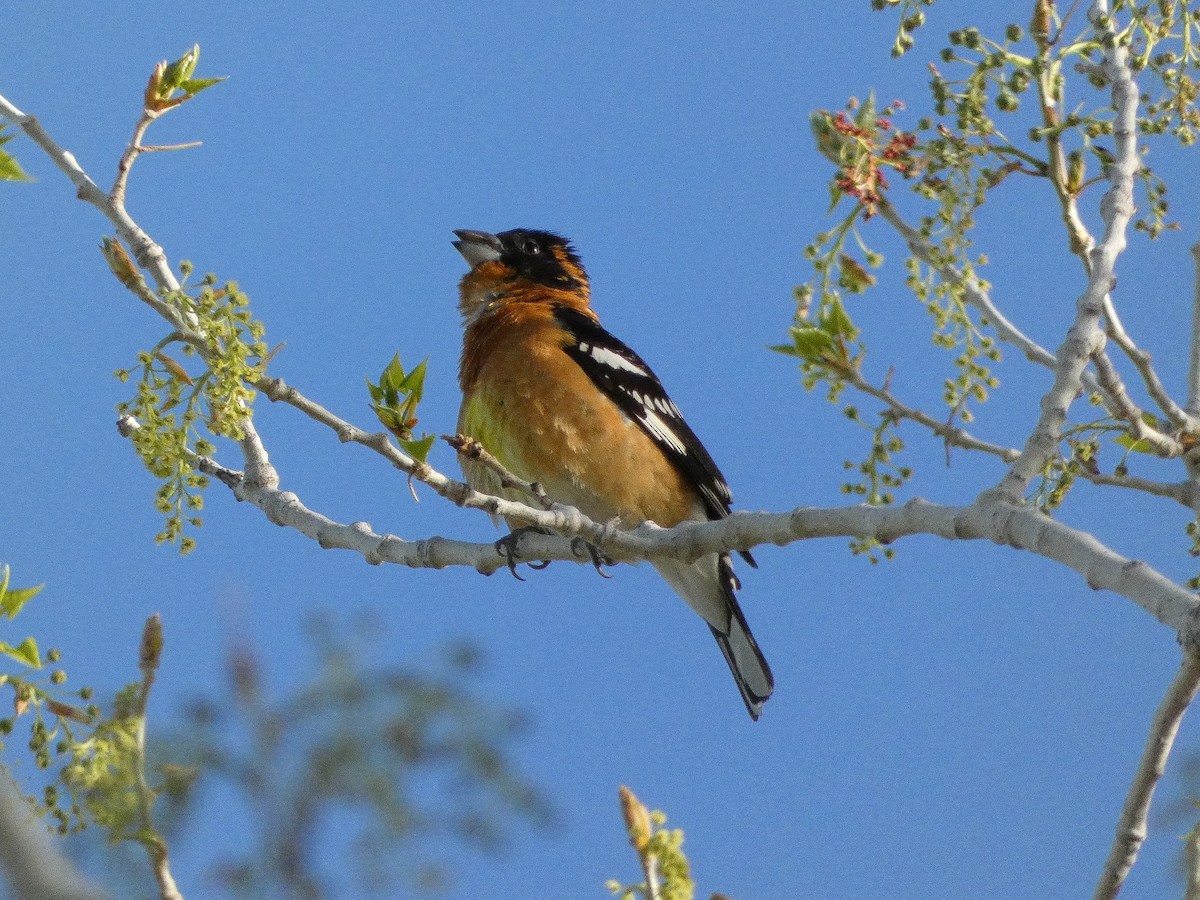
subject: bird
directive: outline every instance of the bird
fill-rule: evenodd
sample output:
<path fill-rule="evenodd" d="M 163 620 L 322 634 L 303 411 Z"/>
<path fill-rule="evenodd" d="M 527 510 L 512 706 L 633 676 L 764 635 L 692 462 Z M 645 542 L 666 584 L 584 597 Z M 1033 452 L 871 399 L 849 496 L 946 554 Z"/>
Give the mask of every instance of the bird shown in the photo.
<path fill-rule="evenodd" d="M 631 348 L 608 332 L 591 306 L 589 278 L 571 242 L 552 231 L 517 229 L 496 233 L 456 229 L 454 245 L 470 267 L 459 284 L 459 306 L 464 328 L 459 380 L 463 397 L 457 431 L 478 441 L 515 476 L 540 485 L 550 499 L 573 506 L 595 521 L 634 527 L 650 520 L 666 528 L 687 521 L 718 521 L 731 513 L 732 494 L 718 467 L 649 366 Z M 757 720 L 774 687 L 773 674 L 745 619 L 735 593 L 740 587 L 729 553 L 711 553 L 691 562 L 663 559 L 652 564 L 675 592 L 708 624 L 726 660 L 751 718 Z M 520 500 L 502 487 L 499 473 L 464 456 L 462 463 L 467 483 L 480 492 Z M 757 566 L 749 551 L 738 551 L 751 566 Z"/>

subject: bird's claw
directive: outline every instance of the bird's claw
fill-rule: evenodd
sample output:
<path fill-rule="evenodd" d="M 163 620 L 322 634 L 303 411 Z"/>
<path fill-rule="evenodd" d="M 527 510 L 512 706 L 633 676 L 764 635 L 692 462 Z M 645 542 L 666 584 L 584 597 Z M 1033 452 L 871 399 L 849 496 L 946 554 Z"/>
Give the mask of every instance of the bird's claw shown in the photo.
<path fill-rule="evenodd" d="M 598 547 L 578 536 L 571 539 L 572 553 L 577 556 L 589 556 L 594 567 L 599 575 L 605 578 L 613 577 L 602 570 L 602 566 L 615 566 L 615 561 L 603 553 Z"/>
<path fill-rule="evenodd" d="M 516 567 L 520 559 L 517 549 L 517 545 L 523 536 L 530 533 L 541 534 L 550 534 L 547 529 L 537 526 L 526 526 L 515 529 L 509 534 L 495 542 L 494 546 L 498 554 L 503 557 L 510 572 L 517 580 L 525 580 L 517 571 Z M 527 562 L 532 569 L 538 570 L 545 569 L 550 564 L 549 560 Z"/>

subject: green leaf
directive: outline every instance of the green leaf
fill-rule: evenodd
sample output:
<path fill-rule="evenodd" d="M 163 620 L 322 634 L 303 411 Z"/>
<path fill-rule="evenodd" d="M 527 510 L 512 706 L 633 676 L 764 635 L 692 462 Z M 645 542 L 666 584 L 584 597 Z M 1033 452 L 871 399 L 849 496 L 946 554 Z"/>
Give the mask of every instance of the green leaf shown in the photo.
<path fill-rule="evenodd" d="M 10 619 L 14 618 L 21 610 L 26 603 L 44 589 L 45 583 L 31 587 L 20 589 L 12 589 L 0 595 L 0 613 Z"/>
<path fill-rule="evenodd" d="M 844 139 L 833 125 L 833 116 L 828 110 L 817 110 L 810 115 L 810 129 L 820 152 L 829 159 L 834 160 Z"/>
<path fill-rule="evenodd" d="M 867 99 L 863 102 L 855 118 L 856 125 L 868 130 L 873 128 L 877 119 L 877 105 L 873 89 L 868 95 Z"/>
<path fill-rule="evenodd" d="M 836 182 L 831 182 L 829 186 L 830 200 L 830 204 L 826 212 L 827 215 L 832 213 L 839 205 L 844 195 L 844 193 Z"/>
<path fill-rule="evenodd" d="M 381 373 L 379 385 L 383 389 L 394 393 L 398 391 L 404 379 L 404 371 L 398 352 Z"/>
<path fill-rule="evenodd" d="M 398 389 L 401 393 L 412 396 L 414 404 L 420 402 L 423 396 L 423 391 L 426 372 L 427 357 L 402 379 Z"/>
<path fill-rule="evenodd" d="M 27 182 L 31 182 L 35 180 L 23 171 L 16 159 L 7 153 L 0 151 L 0 181 Z"/>
<path fill-rule="evenodd" d="M 1115 438 L 1115 442 L 1119 445 L 1128 449 L 1133 452 L 1148 454 L 1154 454 L 1153 446 L 1149 441 L 1142 439 L 1136 439 L 1127 433 L 1123 433 Z"/>
<path fill-rule="evenodd" d="M 11 569 L 7 564 L 0 564 L 0 613 L 12 619 L 27 602 L 44 588 L 44 584 L 22 589 L 9 589 Z"/>
<path fill-rule="evenodd" d="M 794 348 L 791 352 L 809 362 L 819 362 L 828 351 L 835 349 L 835 340 L 829 332 L 816 326 L 793 326 L 791 330 Z"/>
<path fill-rule="evenodd" d="M 822 313 L 821 329 L 832 335 L 836 335 L 852 341 L 857 335 L 857 331 L 840 300 L 835 298 L 828 305 Z"/>
<path fill-rule="evenodd" d="M 425 435 L 418 439 L 414 438 L 412 429 L 417 423 L 417 407 L 423 395 L 428 357 L 410 371 L 405 374 L 398 352 L 380 374 L 379 383 L 375 385 L 367 378 L 368 389 L 372 400 L 372 408 L 382 424 L 395 435 L 401 447 L 416 459 L 423 462 L 431 449 L 434 440 L 433 436 Z"/>
<path fill-rule="evenodd" d="M 16 159 L 5 151 L 0 151 L 0 181 L 33 181 L 33 179 L 23 171 Z M 14 138 L 14 134 L 3 135 L 4 123 L 0 123 L 0 147 Z"/>
<path fill-rule="evenodd" d="M 384 391 L 377 385 L 371 382 L 369 378 L 365 378 L 367 383 L 370 396 L 374 404 L 378 404 L 384 401 Z"/>
<path fill-rule="evenodd" d="M 161 80 L 161 92 L 164 97 L 169 96 L 171 91 L 181 88 L 183 82 L 190 78 L 194 71 L 199 58 L 200 48 L 196 43 L 190 50 L 186 52 L 177 60 L 171 63 L 165 68 Z"/>
<path fill-rule="evenodd" d="M 178 85 L 180 89 L 193 96 L 206 89 L 216 84 L 227 80 L 228 76 L 220 77 L 196 79 L 189 78 L 183 81 Z"/>
<path fill-rule="evenodd" d="M 427 435 L 419 440 L 403 440 L 399 441 L 402 449 L 419 462 L 425 462 L 430 451 L 435 441 L 435 435 Z"/>
<path fill-rule="evenodd" d="M 375 413 L 382 424 L 391 431 L 395 432 L 403 428 L 403 418 L 399 412 L 388 406 L 381 404 L 372 404 L 372 408 Z"/>
<path fill-rule="evenodd" d="M 15 647 L 0 641 L 0 652 L 31 668 L 41 668 L 42 664 L 36 641 L 33 637 L 28 637 Z"/>

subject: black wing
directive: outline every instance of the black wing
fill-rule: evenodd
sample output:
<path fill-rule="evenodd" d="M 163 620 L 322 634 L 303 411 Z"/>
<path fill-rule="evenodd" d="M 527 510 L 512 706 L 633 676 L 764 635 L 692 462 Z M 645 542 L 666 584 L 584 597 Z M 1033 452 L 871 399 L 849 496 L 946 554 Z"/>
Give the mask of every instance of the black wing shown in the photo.
<path fill-rule="evenodd" d="M 729 514 L 732 497 L 728 485 L 713 459 L 687 423 L 658 378 L 640 356 L 587 315 L 572 307 L 557 304 L 554 309 L 555 318 L 574 339 L 564 350 L 600 389 L 631 419 L 637 422 L 699 491 L 710 520 L 724 518 Z"/>

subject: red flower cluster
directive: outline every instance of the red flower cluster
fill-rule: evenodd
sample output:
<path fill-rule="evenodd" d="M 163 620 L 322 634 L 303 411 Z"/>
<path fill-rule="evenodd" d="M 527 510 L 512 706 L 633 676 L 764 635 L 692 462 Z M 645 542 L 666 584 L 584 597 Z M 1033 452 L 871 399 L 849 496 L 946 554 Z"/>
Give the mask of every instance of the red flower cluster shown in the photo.
<path fill-rule="evenodd" d="M 855 123 L 843 112 L 837 112 L 832 119 L 834 130 L 860 144 L 861 152 L 857 159 L 844 165 L 834 183 L 841 192 L 858 199 L 864 208 L 866 217 L 873 216 L 884 192 L 890 187 L 883 167 L 891 167 L 907 178 L 916 168 L 912 153 L 917 141 L 915 133 L 893 132 L 880 153 L 874 153 L 881 133 L 892 131 L 892 121 L 886 117 L 880 117 L 869 123 L 869 127 Z"/>

